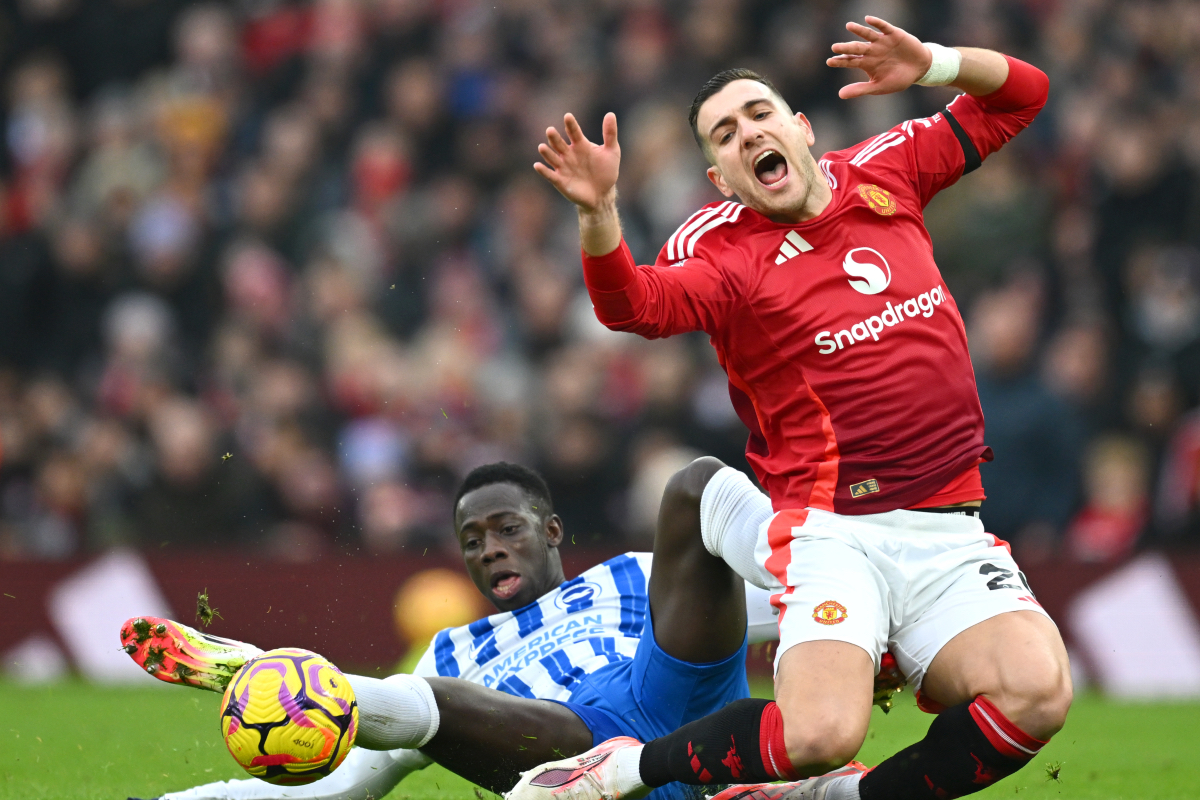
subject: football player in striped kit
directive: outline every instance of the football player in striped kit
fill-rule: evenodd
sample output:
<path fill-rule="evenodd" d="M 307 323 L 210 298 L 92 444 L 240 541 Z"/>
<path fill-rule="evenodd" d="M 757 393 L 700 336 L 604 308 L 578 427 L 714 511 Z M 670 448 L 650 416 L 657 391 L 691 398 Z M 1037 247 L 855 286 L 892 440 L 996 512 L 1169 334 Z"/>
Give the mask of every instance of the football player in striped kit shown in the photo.
<path fill-rule="evenodd" d="M 700 497 L 709 478 L 724 467 L 714 459 L 701 459 L 674 476 L 663 497 L 654 554 L 627 552 L 566 580 L 557 549 L 565 534 L 544 481 L 529 468 L 503 463 L 481 466 L 466 477 L 455 501 L 455 528 L 469 574 L 480 590 L 500 611 L 468 625 L 439 632 L 412 674 L 380 679 L 348 675 L 359 703 L 360 727 L 353 751 L 333 774 L 308 786 L 280 787 L 256 780 L 218 782 L 163 796 L 172 800 L 360 800 L 385 796 L 409 773 L 434 761 L 483 786 L 500 791 L 511 788 L 521 771 L 553 757 L 582 752 L 606 740 L 631 741 L 660 735 L 748 694 L 745 667 L 747 642 L 773 640 L 777 628 L 767 592 L 749 587 L 721 559 L 708 554 L 700 540 Z M 147 671 L 163 680 L 222 692 L 236 668 L 261 651 L 251 645 L 206 635 L 170 621 L 148 618 L 142 628 L 153 635 L 123 642 L 136 662 L 145 665 L 150 648 L 163 648 Z M 694 796 L 695 788 L 675 783 L 655 791 L 662 800 Z"/>
<path fill-rule="evenodd" d="M 780 615 L 774 702 L 745 699 L 646 745 L 624 743 L 529 771 L 509 800 L 545 800 L 565 792 L 574 800 L 633 797 L 669 781 L 708 784 L 763 782 L 731 791 L 739 796 L 796 800 L 933 800 L 976 792 L 1027 765 L 1064 723 L 1073 696 L 1066 651 L 1057 629 L 1033 596 L 1005 543 L 986 533 L 977 510 L 984 497 L 979 464 L 990 459 L 962 318 L 942 281 L 921 212 L 927 203 L 1027 127 L 1048 99 L 1048 78 L 1029 64 L 993 51 L 928 44 L 874 16 L 848 26 L 861 40 L 833 45 L 832 67 L 863 69 L 869 79 L 840 89 L 841 98 L 902 91 L 915 83 L 953 86 L 963 92 L 938 114 L 909 121 L 844 150 L 813 158 L 814 133 L 805 115 L 793 112 L 767 78 L 749 70 L 726 70 L 711 78 L 694 100 L 689 119 L 713 184 L 728 200 L 701 209 L 670 237 L 654 265 L 638 267 L 623 239 L 615 198 L 620 156 L 615 115 L 603 119 L 603 143 L 588 142 L 574 116 L 564 117 L 565 137 L 551 127 L 534 168 L 578 208 L 585 281 L 599 319 L 610 328 L 656 338 L 702 329 L 708 335 L 727 374 L 733 404 L 750 431 L 746 457 L 770 495 L 767 518 L 705 520 L 702 535 L 746 580 L 771 590 Z M 925 738 L 867 772 L 856 767 L 821 776 L 853 759 L 868 732 L 872 682 L 890 648 L 926 710 L 939 712 Z M 706 490 L 736 504 L 758 497 L 734 476 L 716 476 Z"/>

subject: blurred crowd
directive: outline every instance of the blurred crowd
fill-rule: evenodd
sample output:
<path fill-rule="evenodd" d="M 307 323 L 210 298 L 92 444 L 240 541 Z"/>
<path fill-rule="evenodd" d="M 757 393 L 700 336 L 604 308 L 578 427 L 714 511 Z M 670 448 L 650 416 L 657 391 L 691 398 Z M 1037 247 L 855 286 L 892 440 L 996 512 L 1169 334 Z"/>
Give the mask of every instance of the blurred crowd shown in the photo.
<path fill-rule="evenodd" d="M 448 502 L 462 474 L 487 460 L 518 460 L 543 470 L 573 541 L 648 546 L 665 478 L 699 453 L 742 466 L 745 431 L 733 412 L 720 368 L 702 336 L 649 342 L 600 327 L 582 288 L 574 211 L 531 171 L 543 130 L 570 109 L 593 135 L 605 110 L 621 118 L 623 215 L 630 247 L 644 264 L 693 209 L 715 197 L 686 124 L 687 103 L 717 69 L 738 65 L 764 70 L 816 127 L 817 153 L 843 148 L 909 117 L 934 113 L 954 92 L 917 87 L 900 95 L 841 102 L 836 89 L 858 76 L 823 65 L 846 20 L 874 13 L 930 41 L 992 47 L 1033 62 L 1052 76 L 1051 102 L 1032 128 L 926 211 L 939 262 L 966 319 L 995 462 L 984 466 L 987 526 L 1029 558 L 1118 559 L 1145 545 L 1200 545 L 1200 3 L 1097 0 L 806 2 L 763 0 L 604 0 L 558 4 L 539 0 L 235 0 L 9 0 L 0 6 L 0 128 L 0 557 L 59 558 L 124 543 L 156 548 L 235 544 L 298 560 L 339 548 L 395 553 L 451 546 Z"/>

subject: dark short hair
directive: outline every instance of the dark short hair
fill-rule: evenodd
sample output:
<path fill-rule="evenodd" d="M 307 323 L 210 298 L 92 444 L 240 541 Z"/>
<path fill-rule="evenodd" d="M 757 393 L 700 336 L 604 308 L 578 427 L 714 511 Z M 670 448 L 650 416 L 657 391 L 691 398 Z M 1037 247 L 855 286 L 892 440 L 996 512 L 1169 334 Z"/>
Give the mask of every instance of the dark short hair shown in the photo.
<path fill-rule="evenodd" d="M 689 124 L 697 144 L 706 152 L 706 141 L 701 135 L 698 129 L 697 123 L 699 111 L 704 102 L 732 82 L 738 80 L 749 80 L 761 83 L 769 89 L 771 93 L 787 105 L 777 87 L 765 76 L 752 69 L 744 68 L 731 68 L 719 72 L 707 81 L 700 90 L 692 102 L 689 113 Z"/>
<path fill-rule="evenodd" d="M 499 483 L 513 484 L 521 489 L 530 500 L 532 505 L 542 519 L 546 519 L 554 513 L 549 489 L 543 477 L 535 471 L 522 465 L 506 462 L 497 462 L 475 468 L 465 477 L 454 498 L 453 511 L 456 514 L 459 501 L 468 493 L 482 487 Z"/>

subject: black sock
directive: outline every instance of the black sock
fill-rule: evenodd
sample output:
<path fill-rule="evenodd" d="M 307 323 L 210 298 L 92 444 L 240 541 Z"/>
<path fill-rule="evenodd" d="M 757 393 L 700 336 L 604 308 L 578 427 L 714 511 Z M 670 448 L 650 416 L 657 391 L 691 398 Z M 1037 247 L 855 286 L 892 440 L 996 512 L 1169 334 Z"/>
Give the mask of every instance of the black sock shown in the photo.
<path fill-rule="evenodd" d="M 642 752 L 639 769 L 643 782 L 650 787 L 662 786 L 672 781 L 695 785 L 776 781 L 791 776 L 791 766 L 783 746 L 781 717 L 775 702 L 759 699 L 742 699 L 730 703 L 721 710 L 683 726 L 671 734 L 647 743 Z M 770 763 L 763 764 L 764 753 Z"/>
<path fill-rule="evenodd" d="M 989 701 L 981 695 L 973 701 L 947 709 L 934 720 L 925 738 L 884 761 L 864 776 L 858 786 L 860 800 L 940 800 L 972 794 L 1017 771 L 1031 760 L 1045 743 L 1030 737 L 1014 725 Z"/>

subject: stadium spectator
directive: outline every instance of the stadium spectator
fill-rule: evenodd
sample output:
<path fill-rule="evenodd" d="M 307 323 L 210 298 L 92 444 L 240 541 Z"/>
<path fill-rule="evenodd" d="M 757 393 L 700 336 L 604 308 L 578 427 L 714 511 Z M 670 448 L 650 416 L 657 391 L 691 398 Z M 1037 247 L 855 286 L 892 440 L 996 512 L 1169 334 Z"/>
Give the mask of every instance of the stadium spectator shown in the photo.
<path fill-rule="evenodd" d="M 1078 416 L 1041 381 L 1032 363 L 1039 333 L 1042 298 L 1041 284 L 1025 275 L 1002 288 L 984 293 L 971 311 L 969 338 L 981 403 L 986 421 L 986 440 L 994 450 L 994 460 L 981 468 L 989 505 L 988 530 L 1013 543 L 1022 559 L 1029 561 L 1050 556 L 1075 504 L 1079 450 L 1082 445 Z"/>
<path fill-rule="evenodd" d="M 1149 514 L 1149 460 L 1145 447 L 1137 440 L 1119 436 L 1107 436 L 1096 440 L 1089 449 L 1084 461 L 1084 505 L 1067 526 L 1065 543 L 1069 557 L 1082 561 L 1103 562 L 1117 561 L 1132 552 L 1147 525 Z"/>

